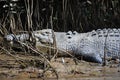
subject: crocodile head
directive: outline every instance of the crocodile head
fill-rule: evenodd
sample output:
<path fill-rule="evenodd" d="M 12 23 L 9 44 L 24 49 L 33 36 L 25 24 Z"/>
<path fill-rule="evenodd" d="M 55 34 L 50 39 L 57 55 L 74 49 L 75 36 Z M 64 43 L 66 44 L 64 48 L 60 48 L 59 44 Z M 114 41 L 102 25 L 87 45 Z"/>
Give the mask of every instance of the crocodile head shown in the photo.
<path fill-rule="evenodd" d="M 52 29 L 44 29 L 39 31 L 35 31 L 33 32 L 35 36 L 37 39 L 38 42 L 40 42 L 44 44 L 44 43 L 50 43 L 50 44 L 53 44 L 54 43 L 54 39 L 57 41 L 58 45 L 59 43 L 62 44 L 62 43 L 64 44 L 65 43 L 69 42 L 68 42 L 73 40 L 73 38 L 75 38 L 75 37 L 72 37 L 78 34 L 76 31 L 72 32 L 72 31 L 68 31 L 68 32 L 55 32 Z M 65 42 L 63 43 L 63 42 Z"/>

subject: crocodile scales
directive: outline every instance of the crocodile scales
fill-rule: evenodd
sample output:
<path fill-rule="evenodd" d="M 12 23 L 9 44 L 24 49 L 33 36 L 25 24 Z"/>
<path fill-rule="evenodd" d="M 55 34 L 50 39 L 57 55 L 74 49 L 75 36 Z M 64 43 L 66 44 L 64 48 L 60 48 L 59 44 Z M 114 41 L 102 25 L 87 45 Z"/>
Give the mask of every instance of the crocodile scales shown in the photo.
<path fill-rule="evenodd" d="M 98 30 L 94 30 L 90 32 L 84 33 L 77 33 L 76 31 L 72 32 L 70 31 L 66 33 L 64 32 L 54 32 L 55 39 L 57 48 L 60 50 L 65 50 L 70 52 L 78 56 L 82 56 L 86 59 L 85 60 L 93 62 L 102 63 L 103 63 L 104 53 L 105 53 L 107 58 L 111 57 L 112 58 L 117 57 L 115 58 L 120 58 L 120 29 L 96 29 Z M 38 31 L 34 31 L 33 33 L 36 38 L 37 42 L 44 43 L 49 43 L 53 44 L 54 40 L 53 39 L 53 30 L 51 29 L 45 29 Z M 39 45 L 38 43 L 37 45 Z"/>
<path fill-rule="evenodd" d="M 54 32 L 56 40 L 57 46 L 58 49 L 65 50 L 69 51 L 76 55 L 80 56 L 84 56 L 89 61 L 100 63 L 104 62 L 103 61 L 104 55 L 105 52 L 107 58 L 120 58 L 120 29 L 99 29 L 95 31 L 96 30 L 94 30 L 90 32 L 84 33 L 71 32 L 70 30 L 68 33 L 60 32 Z M 53 43 L 52 36 L 52 29 L 50 33 L 50 30 L 46 31 L 48 30 L 43 30 L 41 35 L 40 33 L 38 36 L 40 38 L 41 42 L 48 41 L 43 39 L 48 39 L 44 37 L 48 37 L 51 39 L 47 40 L 51 43 Z"/>

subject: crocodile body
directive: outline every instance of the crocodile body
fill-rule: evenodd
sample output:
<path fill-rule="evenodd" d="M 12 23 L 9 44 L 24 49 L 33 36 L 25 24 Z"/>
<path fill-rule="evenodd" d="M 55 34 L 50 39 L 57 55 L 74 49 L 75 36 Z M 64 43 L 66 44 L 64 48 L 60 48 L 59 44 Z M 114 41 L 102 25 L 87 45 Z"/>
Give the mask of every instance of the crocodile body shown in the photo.
<path fill-rule="evenodd" d="M 62 32 L 54 32 L 56 40 L 57 48 L 61 50 L 65 50 L 71 52 L 76 55 L 78 56 L 82 56 L 86 59 L 84 60 L 100 63 L 104 62 L 103 61 L 104 56 L 106 55 L 106 58 L 120 58 L 120 30 L 118 29 L 102 29 L 104 30 L 99 29 L 98 30 L 94 30 L 90 32 L 85 33 L 81 33 L 73 32 L 73 33 L 69 31 L 68 33 Z M 40 38 L 40 42 L 44 42 L 45 37 L 47 37 L 51 40 L 50 41 L 48 40 L 51 43 L 53 43 L 52 34 L 53 36 L 52 31 L 48 30 L 48 33 L 47 30 L 43 30 L 41 33 L 43 34 L 39 34 L 38 37 Z M 47 40 L 45 41 L 47 42 Z"/>
<path fill-rule="evenodd" d="M 99 29 L 95 31 L 96 30 L 90 31 L 92 32 L 82 33 L 72 32 L 70 31 L 66 33 L 65 32 L 53 32 L 51 29 L 43 29 L 45 30 L 35 31 L 33 33 L 36 38 L 37 42 L 44 43 L 49 43 L 53 44 L 54 42 L 53 35 L 54 37 L 56 42 L 56 45 L 59 50 L 64 50 L 72 53 L 78 56 L 83 56 L 85 60 L 93 62 L 102 63 L 103 61 L 104 56 L 105 54 L 107 58 L 109 57 L 113 58 L 114 57 L 120 58 L 120 30 L 118 29 L 102 29 L 104 30 Z M 54 33 L 54 35 L 52 34 Z M 37 45 L 39 45 L 38 43 Z"/>

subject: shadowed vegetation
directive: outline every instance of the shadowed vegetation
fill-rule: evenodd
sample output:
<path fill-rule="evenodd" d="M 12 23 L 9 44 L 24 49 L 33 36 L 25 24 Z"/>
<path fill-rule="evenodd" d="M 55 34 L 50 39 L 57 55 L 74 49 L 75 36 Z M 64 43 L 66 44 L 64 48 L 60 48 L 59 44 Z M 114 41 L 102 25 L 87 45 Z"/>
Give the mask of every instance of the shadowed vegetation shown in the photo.
<path fill-rule="evenodd" d="M 116 28 L 120 26 L 120 5 L 120 1 L 118 0 L 59 0 L 38 0 L 32 1 L 34 0 L 17 0 L 15 3 L 17 4 L 13 7 L 12 11 L 10 8 L 12 7 L 2 7 L 6 5 L 10 5 L 11 2 L 13 5 L 12 0 L 4 0 L 0 2 L 1 5 L 0 10 L 0 18 L 1 28 L 5 27 L 6 28 L 9 30 L 8 28 L 10 28 L 10 23 L 15 21 L 14 26 L 15 24 L 15 31 L 18 29 L 28 30 L 28 26 L 32 28 L 35 30 L 46 28 L 52 28 L 56 31 L 62 31 L 75 30 L 81 32 L 92 31 L 90 30 L 101 28 L 112 28 L 116 27 Z M 13 9 L 14 13 L 8 13 L 11 11 L 12 12 Z M 33 20 L 30 23 L 29 19 Z M 10 21 L 12 17 L 12 19 L 14 20 Z M 29 18 L 28 16 L 29 14 Z M 32 25 L 29 25 L 30 24 Z"/>

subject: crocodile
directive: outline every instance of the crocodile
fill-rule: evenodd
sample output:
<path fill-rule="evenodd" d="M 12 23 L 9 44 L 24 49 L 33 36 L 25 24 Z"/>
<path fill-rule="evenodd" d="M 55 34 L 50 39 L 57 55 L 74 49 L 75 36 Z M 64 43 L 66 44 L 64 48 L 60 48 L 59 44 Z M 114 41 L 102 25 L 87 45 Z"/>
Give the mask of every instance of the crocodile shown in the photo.
<path fill-rule="evenodd" d="M 70 52 L 74 54 L 74 55 L 81 56 L 82 56 L 84 60 L 92 62 L 101 63 L 105 62 L 104 61 L 104 58 L 119 58 L 120 60 L 120 29 L 114 29 L 116 28 L 112 29 L 108 28 L 109 29 L 99 29 L 95 30 L 85 33 L 79 33 L 75 31 L 74 32 L 70 31 L 69 30 L 66 34 L 66 32 L 54 32 L 55 39 L 57 48 L 60 50 L 65 50 Z M 52 44 L 54 43 L 53 36 L 53 31 L 50 29 L 44 29 L 44 31 L 43 29 L 39 35 L 38 34 L 34 35 L 37 36 L 39 39 L 41 43 L 48 43 L 48 42 Z"/>
<path fill-rule="evenodd" d="M 56 43 L 56 45 L 57 49 L 62 50 L 68 51 L 69 52 L 78 57 L 82 57 L 83 59 L 84 60 L 97 63 L 103 63 L 104 61 L 104 56 L 106 56 L 106 58 L 120 58 L 120 29 L 99 29 L 95 30 L 85 33 L 79 33 L 75 31 L 71 32 L 73 31 L 63 32 L 55 32 L 51 29 L 42 29 L 44 30 L 33 31 L 33 35 L 35 36 L 37 42 L 36 46 L 39 46 L 39 44 L 49 43 L 50 44 L 54 44 L 54 40 Z M 17 39 L 26 40 L 27 40 L 29 35 L 27 34 L 23 34 L 27 37 L 25 37 L 18 35 Z M 9 38 L 7 34 L 7 40 L 9 40 L 13 41 L 13 36 L 9 35 Z"/>

